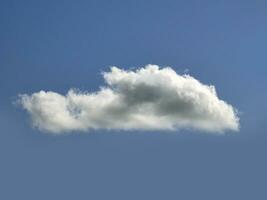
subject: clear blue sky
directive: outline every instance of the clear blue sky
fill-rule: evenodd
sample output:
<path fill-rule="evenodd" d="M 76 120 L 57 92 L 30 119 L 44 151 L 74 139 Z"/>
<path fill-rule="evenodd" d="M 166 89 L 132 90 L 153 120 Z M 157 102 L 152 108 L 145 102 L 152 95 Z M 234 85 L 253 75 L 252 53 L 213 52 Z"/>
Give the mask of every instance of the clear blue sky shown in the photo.
<path fill-rule="evenodd" d="M 267 2 L 262 0 L 216 1 L 194 1 L 190 0 L 178 1 L 131 1 L 127 0 L 121 1 L 25 1 L 1 0 L 0 5 L 0 87 L 1 91 L 0 106 L 0 199 L 25 199 L 30 200 L 65 199 L 99 199 L 122 200 L 203 199 L 207 200 L 228 199 L 256 200 L 267 199 L 266 185 L 267 181 L 267 132 L 267 105 L 266 85 L 267 61 L 266 57 L 267 47 Z M 42 90 L 50 90 L 65 94 L 71 87 L 94 92 L 104 82 L 100 72 L 106 70 L 112 65 L 128 68 L 145 65 L 149 63 L 173 67 L 179 74 L 189 68 L 189 73 L 206 84 L 215 84 L 219 97 L 235 106 L 241 113 L 241 128 L 239 133 L 230 132 L 223 136 L 186 131 L 180 131 L 176 133 L 156 132 L 148 132 L 94 131 L 89 134 L 74 134 L 59 136 L 52 136 L 31 128 L 28 114 L 11 104 L 19 93 L 30 93 Z"/>

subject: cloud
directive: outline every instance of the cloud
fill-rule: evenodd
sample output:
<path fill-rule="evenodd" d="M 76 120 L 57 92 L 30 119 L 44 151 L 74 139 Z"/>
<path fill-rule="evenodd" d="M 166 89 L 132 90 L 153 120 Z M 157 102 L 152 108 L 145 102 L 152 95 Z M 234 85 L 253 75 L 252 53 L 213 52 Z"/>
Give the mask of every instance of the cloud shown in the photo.
<path fill-rule="evenodd" d="M 188 129 L 192 129 L 216 133 L 220 133 L 226 130 L 238 131 L 239 127 L 239 119 L 235 109 L 229 104 L 224 101 L 219 99 L 216 93 L 215 87 L 211 85 L 206 85 L 189 75 L 178 75 L 171 67 L 161 68 L 156 65 L 149 65 L 134 71 L 128 71 L 112 66 L 110 72 L 103 73 L 106 85 L 94 93 L 83 92 L 72 89 L 65 95 L 50 91 L 41 91 L 30 95 L 26 94 L 19 95 L 19 103 L 30 115 L 32 120 L 33 126 L 43 131 L 54 133 L 63 133 L 75 131 L 88 131 L 91 129 L 109 129 L 132 130 L 174 130 L 183 128 Z"/>

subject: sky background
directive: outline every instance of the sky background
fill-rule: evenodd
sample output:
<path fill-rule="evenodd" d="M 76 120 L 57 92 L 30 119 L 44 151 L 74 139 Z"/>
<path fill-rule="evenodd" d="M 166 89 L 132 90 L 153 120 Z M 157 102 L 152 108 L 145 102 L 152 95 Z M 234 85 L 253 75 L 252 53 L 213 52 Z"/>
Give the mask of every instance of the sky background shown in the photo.
<path fill-rule="evenodd" d="M 190 0 L 178 1 L 128 1 L 56 1 L 10 1 L 1 0 L 0 5 L 0 131 L 0 199 L 65 199 L 115 199 L 132 200 L 150 199 L 154 200 L 169 199 L 243 199 L 267 199 L 267 147 L 266 122 L 267 100 L 266 85 L 267 61 L 266 57 L 267 47 L 267 1 L 260 0 L 220 1 L 194 1 Z M 206 84 L 215 84 L 219 98 L 230 103 L 240 111 L 240 133 L 228 132 L 224 135 L 205 134 L 199 131 L 156 132 L 128 131 L 93 131 L 88 134 L 83 133 L 55 136 L 31 128 L 29 117 L 26 112 L 12 104 L 19 93 L 31 93 L 43 90 L 50 90 L 64 94 L 71 88 L 78 88 L 83 91 L 96 91 L 103 83 L 102 71 L 107 71 L 112 64 L 126 69 L 143 66 L 147 64 L 157 64 L 161 66 L 171 66 L 178 73 L 183 73 L 185 69 L 189 69 L 189 74 Z"/>

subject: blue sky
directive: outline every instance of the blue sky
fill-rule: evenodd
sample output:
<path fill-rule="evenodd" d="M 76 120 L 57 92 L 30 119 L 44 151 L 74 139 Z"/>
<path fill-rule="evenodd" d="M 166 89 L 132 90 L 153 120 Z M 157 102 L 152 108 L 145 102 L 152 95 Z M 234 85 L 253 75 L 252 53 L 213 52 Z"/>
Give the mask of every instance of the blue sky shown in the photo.
<path fill-rule="evenodd" d="M 167 199 L 266 199 L 267 162 L 266 157 L 266 117 L 267 83 L 266 74 L 267 18 L 266 1 L 125 1 L 0 1 L 0 84 L 1 90 L 0 111 L 0 199 Z M 206 84 L 212 84 L 216 86 L 219 97 L 235 106 L 240 112 L 240 129 L 239 133 L 227 132 L 223 135 L 206 134 L 199 131 L 156 132 L 134 131 L 92 131 L 88 134 L 81 133 L 56 136 L 43 133 L 31 127 L 29 117 L 26 112 L 12 104 L 19 93 L 31 93 L 43 90 L 49 90 L 64 94 L 72 87 L 85 91 L 96 91 L 103 82 L 102 71 L 106 71 L 113 65 L 128 69 L 152 63 L 162 66 L 171 66 L 178 73 L 183 73 L 185 69 L 189 69 L 189 73 Z"/>

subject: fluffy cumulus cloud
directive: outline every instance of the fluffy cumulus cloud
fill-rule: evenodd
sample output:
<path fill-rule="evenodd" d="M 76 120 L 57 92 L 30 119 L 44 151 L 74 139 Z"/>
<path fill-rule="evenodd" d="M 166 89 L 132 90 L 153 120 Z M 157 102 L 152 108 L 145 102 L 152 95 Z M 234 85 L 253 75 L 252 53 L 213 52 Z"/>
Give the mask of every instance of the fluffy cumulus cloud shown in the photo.
<path fill-rule="evenodd" d="M 30 115 L 32 120 L 33 126 L 43 131 L 54 133 L 63 133 L 75 131 L 88 131 L 92 129 L 109 129 L 132 130 L 174 130 L 183 128 L 199 130 L 209 132 L 220 133 L 226 130 L 238 131 L 239 127 L 239 120 L 235 109 L 229 104 L 224 101 L 219 99 L 216 93 L 215 87 L 211 85 L 206 85 L 189 75 L 179 75 L 171 67 L 161 68 L 156 65 L 148 65 L 133 71 L 120 69 L 116 67 L 111 67 L 111 71 L 103 73 L 106 85 L 94 93 L 83 92 L 71 89 L 66 95 L 64 95 L 51 91 L 42 91 L 28 95 L 29 94 L 23 94 L 19 96 L 19 103 Z"/>

